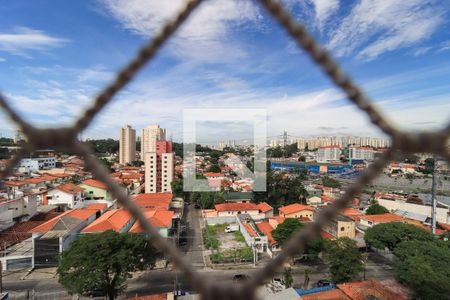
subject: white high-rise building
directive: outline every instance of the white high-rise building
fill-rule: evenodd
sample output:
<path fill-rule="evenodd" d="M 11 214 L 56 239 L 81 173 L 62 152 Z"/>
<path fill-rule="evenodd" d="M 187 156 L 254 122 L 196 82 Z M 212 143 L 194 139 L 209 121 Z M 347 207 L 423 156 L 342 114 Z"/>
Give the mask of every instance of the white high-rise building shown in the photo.
<path fill-rule="evenodd" d="M 372 148 L 355 146 L 351 146 L 350 148 L 349 146 L 349 156 L 351 159 L 362 160 L 373 160 L 374 156 L 374 152 Z"/>
<path fill-rule="evenodd" d="M 131 126 L 127 125 L 120 129 L 119 146 L 119 163 L 124 164 L 129 163 L 136 160 L 136 131 Z"/>
<path fill-rule="evenodd" d="M 317 162 L 322 163 L 332 162 L 336 162 L 340 160 L 340 155 L 341 153 L 340 146 L 326 146 L 322 147 L 319 147 L 318 151 L 317 152 Z"/>
<path fill-rule="evenodd" d="M 160 140 L 165 140 L 166 138 L 166 129 L 162 128 L 158 125 L 152 125 L 145 127 L 141 132 L 141 160 L 145 160 L 145 153 L 150 152 L 156 152 L 156 142 Z"/>

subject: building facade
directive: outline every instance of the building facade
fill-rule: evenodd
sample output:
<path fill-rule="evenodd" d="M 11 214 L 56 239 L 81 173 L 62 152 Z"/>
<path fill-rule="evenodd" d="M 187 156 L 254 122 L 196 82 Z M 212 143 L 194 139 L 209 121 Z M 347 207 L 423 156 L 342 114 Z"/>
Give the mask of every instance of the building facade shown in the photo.
<path fill-rule="evenodd" d="M 136 160 L 136 131 L 131 126 L 127 125 L 120 129 L 119 146 L 119 163 L 124 164 L 129 163 Z"/>
<path fill-rule="evenodd" d="M 142 129 L 141 134 L 141 160 L 145 160 L 145 154 L 149 152 L 156 152 L 156 142 L 160 140 L 165 140 L 166 138 L 166 129 L 162 128 L 158 125 L 151 125 Z"/>
<path fill-rule="evenodd" d="M 155 146 L 155 152 L 147 152 L 144 157 L 145 169 L 145 192 L 148 193 L 171 192 L 171 183 L 174 177 L 174 159 L 173 146 L 171 141 L 167 141 L 156 141 Z"/>
<path fill-rule="evenodd" d="M 373 160 L 374 158 L 374 152 L 372 148 L 366 147 L 353 146 L 349 147 L 349 157 L 350 159 L 361 160 Z"/>
<path fill-rule="evenodd" d="M 340 150 L 340 146 L 336 145 L 337 146 L 328 146 L 320 147 L 317 152 L 317 161 L 320 163 L 335 162 L 340 160 L 340 156 L 341 152 Z"/>

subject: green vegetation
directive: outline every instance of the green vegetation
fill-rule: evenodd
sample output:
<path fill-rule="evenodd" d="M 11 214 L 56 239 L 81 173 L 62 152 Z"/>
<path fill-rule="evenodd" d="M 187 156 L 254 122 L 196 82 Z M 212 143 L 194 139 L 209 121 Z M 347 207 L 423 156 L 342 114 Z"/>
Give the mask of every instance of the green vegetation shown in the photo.
<path fill-rule="evenodd" d="M 377 215 L 382 214 L 389 213 L 389 210 L 385 207 L 381 205 L 377 204 L 379 203 L 375 203 L 368 207 L 367 211 L 366 209 L 366 214 L 369 215 Z"/>
<path fill-rule="evenodd" d="M 143 166 L 144 164 L 144 162 L 140 160 L 135 160 L 137 161 L 133 161 L 129 163 L 127 163 L 128 166 L 139 167 Z"/>
<path fill-rule="evenodd" d="M 208 171 L 210 172 L 219 173 L 221 172 L 221 170 L 218 164 L 212 164 L 209 169 Z"/>
<path fill-rule="evenodd" d="M 305 225 L 297 220 L 298 219 L 288 218 L 281 224 L 277 226 L 277 228 L 272 231 L 272 235 L 275 240 L 281 245 L 288 241 L 294 233 L 303 228 Z M 314 260 L 318 258 L 319 253 L 324 249 L 324 241 L 322 237 L 318 237 L 308 243 L 306 249 L 301 253 L 308 259 Z"/>
<path fill-rule="evenodd" d="M 245 239 L 241 232 L 239 231 L 234 231 L 233 233 L 235 241 L 240 242 L 241 242 L 245 243 Z"/>
<path fill-rule="evenodd" d="M 0 146 L 13 146 L 15 145 L 14 140 L 10 138 L 0 137 Z"/>
<path fill-rule="evenodd" d="M 213 209 L 215 204 L 223 203 L 224 202 L 222 194 L 218 192 L 194 192 L 190 193 L 190 202 L 198 204 L 202 209 Z"/>
<path fill-rule="evenodd" d="M 90 143 L 96 153 L 117 153 L 119 149 L 119 142 L 118 140 L 110 139 L 101 139 L 97 140 L 89 140 L 88 143 Z"/>
<path fill-rule="evenodd" d="M 425 241 L 429 241 L 434 239 L 432 234 L 416 226 L 399 222 L 392 222 L 388 223 L 384 223 L 378 224 L 367 230 L 365 234 L 364 239 L 368 246 L 372 246 L 378 249 L 383 249 L 387 248 L 392 252 L 397 246 L 397 245 L 404 241 L 417 240 Z"/>
<path fill-rule="evenodd" d="M 0 147 L 0 159 L 9 159 L 10 157 L 9 151 L 8 148 L 2 147 Z"/>
<path fill-rule="evenodd" d="M 95 289 L 103 289 L 106 293 L 109 299 L 113 299 L 126 289 L 126 280 L 131 277 L 131 273 L 140 270 L 144 270 L 154 266 L 156 254 L 156 250 L 151 245 L 142 234 L 123 233 L 119 233 L 112 231 L 107 231 L 102 233 L 82 236 L 73 242 L 70 249 L 62 254 L 59 261 L 57 272 L 59 276 L 59 282 L 71 293 L 81 293 Z"/>
<path fill-rule="evenodd" d="M 327 242 L 325 251 L 326 257 L 330 270 L 332 280 L 337 283 L 347 282 L 355 278 L 363 269 L 362 257 L 356 244 L 356 242 L 347 237 L 343 237 L 336 240 Z"/>
<path fill-rule="evenodd" d="M 253 259 L 253 252 L 251 248 L 249 247 L 243 247 L 245 248 L 227 250 L 225 251 L 213 253 L 211 256 L 211 260 L 212 262 L 217 264 L 218 263 L 237 262 L 244 261 L 252 261 Z"/>
<path fill-rule="evenodd" d="M 292 268 L 288 267 L 286 268 L 285 268 L 283 273 L 284 281 L 286 288 L 292 287 L 293 283 Z"/>
<path fill-rule="evenodd" d="M 322 184 L 327 187 L 338 188 L 342 187 L 341 186 L 340 182 L 335 179 L 331 178 L 327 176 L 323 176 L 322 179 Z"/>
<path fill-rule="evenodd" d="M 220 231 L 224 231 L 225 229 L 229 224 L 225 223 L 224 224 L 208 225 L 203 230 L 203 241 L 205 248 L 210 249 L 218 249 L 220 245 L 220 242 L 217 237 L 217 233 Z"/>
<path fill-rule="evenodd" d="M 414 174 L 410 173 L 406 173 L 405 176 L 406 179 L 410 179 L 410 180 L 415 178 Z"/>
<path fill-rule="evenodd" d="M 175 197 L 182 197 L 184 193 L 183 184 L 183 179 L 176 178 L 171 182 L 171 186 L 172 192 L 173 193 Z"/>
<path fill-rule="evenodd" d="M 429 241 L 419 240 L 414 240 L 401 242 L 394 250 L 394 254 L 396 258 L 394 265 L 394 270 L 399 281 L 413 289 L 418 299 L 450 299 L 450 242 L 434 239 Z"/>

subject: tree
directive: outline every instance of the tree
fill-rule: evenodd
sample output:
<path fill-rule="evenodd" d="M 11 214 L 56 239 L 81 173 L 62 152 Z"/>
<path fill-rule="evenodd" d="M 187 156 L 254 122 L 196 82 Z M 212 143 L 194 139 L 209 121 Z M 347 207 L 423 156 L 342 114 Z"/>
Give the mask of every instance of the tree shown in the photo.
<path fill-rule="evenodd" d="M 100 289 L 104 290 L 109 299 L 113 299 L 123 292 L 126 286 L 125 281 L 131 277 L 131 272 L 142 270 L 154 266 L 155 261 L 156 251 L 145 238 L 143 234 L 127 233 L 119 233 L 112 231 L 107 231 L 102 233 L 82 236 L 73 242 L 70 249 L 61 254 L 57 270 L 59 277 L 59 282 L 71 293 L 81 293 L 95 289 Z"/>
<path fill-rule="evenodd" d="M 306 160 L 305 156 L 300 156 L 298 159 L 299 162 L 305 162 Z"/>
<path fill-rule="evenodd" d="M 101 139 L 99 140 L 89 140 L 89 142 L 92 146 L 95 152 L 98 153 L 117 153 L 119 149 L 119 142 L 118 140 L 110 139 Z"/>
<path fill-rule="evenodd" d="M 322 184 L 325 186 L 335 188 L 340 188 L 341 186 L 340 182 L 334 179 L 327 176 L 323 176 L 325 177 L 322 177 Z"/>
<path fill-rule="evenodd" d="M 273 230 L 271 234 L 278 244 L 282 245 L 290 239 L 293 234 L 305 226 L 304 224 L 293 218 L 287 218 L 283 223 L 277 226 L 277 228 Z M 324 242 L 321 236 L 310 241 L 302 253 L 307 259 L 313 260 L 317 258 L 319 254 L 324 248 Z"/>
<path fill-rule="evenodd" d="M 209 169 L 209 172 L 220 173 L 221 171 L 221 170 L 218 164 L 212 164 Z"/>
<path fill-rule="evenodd" d="M 343 237 L 333 241 L 329 241 L 326 245 L 326 256 L 330 270 L 332 280 L 337 283 L 347 282 L 355 278 L 363 269 L 363 265 L 362 256 L 357 246 L 356 242 L 347 237 Z"/>
<path fill-rule="evenodd" d="M 394 251 L 396 258 L 394 265 L 394 270 L 399 281 L 413 289 L 415 293 L 416 298 L 423 299 L 450 299 L 450 243 L 435 239 L 430 241 L 422 241 L 416 240 L 401 242 Z"/>
<path fill-rule="evenodd" d="M 388 248 L 391 252 L 396 248 L 398 244 L 404 241 L 415 240 L 423 240 L 428 241 L 434 239 L 432 234 L 416 226 L 399 222 L 392 222 L 388 223 L 384 223 L 378 224 L 367 230 L 364 236 L 364 239 L 367 245 L 372 246 L 378 249 L 383 249 Z"/>
<path fill-rule="evenodd" d="M 0 147 L 0 159 L 9 159 L 10 157 L 9 151 L 8 148 L 4 147 Z"/>
<path fill-rule="evenodd" d="M 284 281 L 286 288 L 288 288 L 292 287 L 293 283 L 292 268 L 288 267 L 284 269 L 283 278 L 284 276 Z"/>
<path fill-rule="evenodd" d="M 175 197 L 182 197 L 183 195 L 184 190 L 183 187 L 183 179 L 175 179 L 171 182 L 171 186 L 172 192 L 173 193 Z"/>
<path fill-rule="evenodd" d="M 140 160 L 137 160 L 133 161 L 129 163 L 127 163 L 128 166 L 139 167 L 145 164 L 144 163 L 144 162 Z"/>
<path fill-rule="evenodd" d="M 389 213 L 389 210 L 385 207 L 377 203 L 373 203 L 366 211 L 366 214 L 369 215 L 377 215 L 382 214 Z"/>
<path fill-rule="evenodd" d="M 410 173 L 406 173 L 405 176 L 406 179 L 410 179 L 410 180 L 415 178 L 414 174 Z"/>

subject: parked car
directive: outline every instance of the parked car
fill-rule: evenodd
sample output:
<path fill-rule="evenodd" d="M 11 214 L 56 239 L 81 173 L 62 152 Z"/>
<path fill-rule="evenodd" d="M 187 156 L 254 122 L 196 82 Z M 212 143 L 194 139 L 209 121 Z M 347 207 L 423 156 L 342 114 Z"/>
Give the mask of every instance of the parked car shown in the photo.
<path fill-rule="evenodd" d="M 83 292 L 82 295 L 86 297 L 92 297 L 90 298 L 106 296 L 106 292 L 102 289 L 100 288 L 96 288 L 89 291 Z"/>
<path fill-rule="evenodd" d="M 237 224 L 232 224 L 230 225 L 225 228 L 225 232 L 227 233 L 234 232 L 239 230 L 239 225 Z"/>
<path fill-rule="evenodd" d="M 328 279 L 322 279 L 320 280 L 316 283 L 317 288 L 318 287 L 333 286 L 334 286 L 334 282 Z"/>
<path fill-rule="evenodd" d="M 248 281 L 250 278 L 250 276 L 245 274 L 237 274 L 233 276 L 233 281 L 235 282 L 239 282 Z"/>

